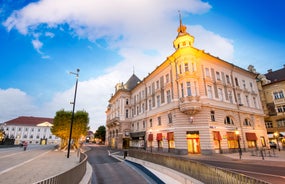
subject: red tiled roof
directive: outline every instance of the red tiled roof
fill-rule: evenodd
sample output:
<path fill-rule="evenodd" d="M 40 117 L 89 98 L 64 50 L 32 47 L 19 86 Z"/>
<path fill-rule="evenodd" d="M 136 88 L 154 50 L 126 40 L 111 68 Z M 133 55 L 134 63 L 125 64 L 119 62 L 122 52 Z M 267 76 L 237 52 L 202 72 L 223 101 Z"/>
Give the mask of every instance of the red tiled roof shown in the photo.
<path fill-rule="evenodd" d="M 30 117 L 26 116 L 20 116 L 20 117 L 10 120 L 6 122 L 4 122 L 4 124 L 9 125 L 20 125 L 35 126 L 40 123 L 47 122 L 54 124 L 53 123 L 53 118 L 36 117 L 28 116 Z"/>

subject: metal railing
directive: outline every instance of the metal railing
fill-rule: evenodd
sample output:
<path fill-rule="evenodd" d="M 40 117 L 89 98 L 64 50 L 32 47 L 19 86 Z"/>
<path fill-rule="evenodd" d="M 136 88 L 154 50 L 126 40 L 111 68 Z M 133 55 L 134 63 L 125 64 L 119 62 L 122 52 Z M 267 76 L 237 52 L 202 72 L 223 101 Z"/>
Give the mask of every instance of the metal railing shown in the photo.
<path fill-rule="evenodd" d="M 156 153 L 151 153 L 143 151 L 130 149 L 128 154 L 132 157 L 148 161 L 157 164 L 164 166 L 177 171 L 185 174 L 202 182 L 212 184 L 217 184 L 215 183 L 224 184 L 236 183 L 243 184 L 268 184 L 265 181 L 250 177 L 243 174 L 212 166 L 190 160 L 186 158 L 167 155 Z"/>
<path fill-rule="evenodd" d="M 43 180 L 35 183 L 34 184 L 79 184 L 85 174 L 86 170 L 87 158 L 88 158 L 86 154 L 84 153 L 80 153 L 80 157 L 79 164 L 73 168 L 67 171 Z"/>

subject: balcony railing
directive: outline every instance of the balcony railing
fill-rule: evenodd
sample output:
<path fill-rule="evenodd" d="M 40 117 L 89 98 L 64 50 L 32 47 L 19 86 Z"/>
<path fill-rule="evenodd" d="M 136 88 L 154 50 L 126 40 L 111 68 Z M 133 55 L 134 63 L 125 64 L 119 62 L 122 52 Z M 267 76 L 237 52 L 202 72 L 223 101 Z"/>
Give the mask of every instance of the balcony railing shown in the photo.
<path fill-rule="evenodd" d="M 180 98 L 179 105 L 180 111 L 186 114 L 194 114 L 199 111 L 201 110 L 201 104 L 199 98 L 200 100 L 199 96 L 187 96 L 189 97 Z"/>

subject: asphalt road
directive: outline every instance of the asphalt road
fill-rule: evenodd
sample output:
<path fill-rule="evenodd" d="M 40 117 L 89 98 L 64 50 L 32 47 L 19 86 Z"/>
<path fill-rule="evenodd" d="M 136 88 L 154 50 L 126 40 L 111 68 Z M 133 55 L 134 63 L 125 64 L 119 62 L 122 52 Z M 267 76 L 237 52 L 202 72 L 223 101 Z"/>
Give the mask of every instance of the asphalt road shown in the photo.
<path fill-rule="evenodd" d="M 88 156 L 88 161 L 91 165 L 93 169 L 92 182 L 92 184 L 115 184 L 113 183 L 120 184 L 132 183 L 141 184 L 146 184 L 148 183 L 146 179 L 140 174 L 136 171 L 130 167 L 124 162 L 119 161 L 116 159 L 108 155 L 108 151 L 106 147 L 102 146 L 101 146 L 94 145 L 90 146 L 91 150 L 86 152 Z"/>
<path fill-rule="evenodd" d="M 261 179 L 269 183 L 276 184 L 284 184 L 285 182 L 285 165 L 283 164 L 278 163 L 270 161 L 265 162 L 261 163 L 263 164 L 250 161 L 234 161 L 226 160 L 228 161 L 207 160 L 199 160 L 199 163 L 200 162 L 217 167 L 224 168 L 250 176 L 256 178 Z"/>

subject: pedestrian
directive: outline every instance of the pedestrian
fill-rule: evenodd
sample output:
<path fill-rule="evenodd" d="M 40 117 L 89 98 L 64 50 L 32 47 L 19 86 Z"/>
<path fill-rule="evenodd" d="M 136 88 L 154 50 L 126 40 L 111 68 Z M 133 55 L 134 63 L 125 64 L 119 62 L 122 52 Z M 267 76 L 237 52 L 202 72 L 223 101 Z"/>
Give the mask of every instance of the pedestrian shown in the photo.
<path fill-rule="evenodd" d="M 24 141 L 23 144 L 23 148 L 25 152 L 26 150 L 28 145 L 27 141 Z"/>

